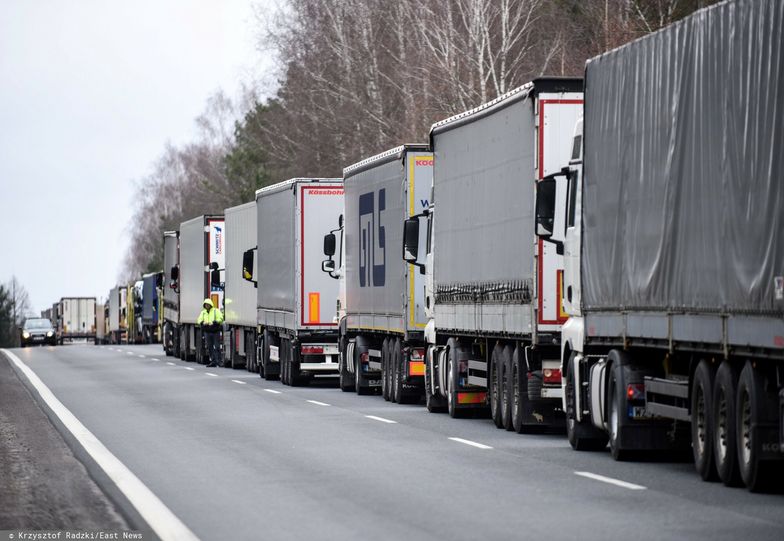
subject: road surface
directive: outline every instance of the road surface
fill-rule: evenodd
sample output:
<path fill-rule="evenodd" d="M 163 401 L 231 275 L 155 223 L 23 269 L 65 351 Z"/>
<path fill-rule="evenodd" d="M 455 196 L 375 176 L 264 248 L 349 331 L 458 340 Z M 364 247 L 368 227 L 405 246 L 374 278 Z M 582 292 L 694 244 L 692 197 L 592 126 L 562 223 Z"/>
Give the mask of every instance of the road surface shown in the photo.
<path fill-rule="evenodd" d="M 200 539 L 530 539 L 599 538 L 784 539 L 784 495 L 756 494 L 701 481 L 689 462 L 614 462 L 607 453 L 574 453 L 563 435 L 520 435 L 496 429 L 489 419 L 451 419 L 446 415 L 428 414 L 424 407 L 391 404 L 378 397 L 344 393 L 327 383 L 293 389 L 244 371 L 206 367 L 166 357 L 159 346 L 70 346 L 13 350 L 77 419 Z"/>

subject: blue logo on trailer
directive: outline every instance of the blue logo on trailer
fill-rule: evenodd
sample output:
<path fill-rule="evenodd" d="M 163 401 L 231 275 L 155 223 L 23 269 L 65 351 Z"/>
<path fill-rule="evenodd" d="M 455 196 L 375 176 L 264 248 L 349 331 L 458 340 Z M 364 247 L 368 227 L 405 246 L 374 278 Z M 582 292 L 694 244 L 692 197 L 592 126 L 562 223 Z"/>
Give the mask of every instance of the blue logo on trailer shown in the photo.
<path fill-rule="evenodd" d="M 215 254 L 221 254 L 222 252 L 222 228 L 218 226 L 215 226 L 216 235 L 215 246 Z"/>
<path fill-rule="evenodd" d="M 381 225 L 381 214 L 385 209 L 385 188 L 378 191 L 378 204 L 376 209 L 374 192 L 370 192 L 360 195 L 359 202 L 359 269 L 360 287 L 374 286 L 380 287 L 385 285 L 385 227 Z"/>

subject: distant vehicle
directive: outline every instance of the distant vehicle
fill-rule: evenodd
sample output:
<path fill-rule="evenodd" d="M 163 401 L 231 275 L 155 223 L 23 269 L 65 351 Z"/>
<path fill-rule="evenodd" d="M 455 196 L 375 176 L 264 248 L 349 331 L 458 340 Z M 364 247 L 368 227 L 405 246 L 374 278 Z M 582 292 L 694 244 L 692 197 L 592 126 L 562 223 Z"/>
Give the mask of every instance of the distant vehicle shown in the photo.
<path fill-rule="evenodd" d="M 96 301 L 95 297 L 63 297 L 58 306 L 58 322 L 57 337 L 60 344 L 67 340 L 72 341 L 75 339 L 83 339 L 95 341 L 96 337 Z"/>
<path fill-rule="evenodd" d="M 110 290 L 108 302 L 107 327 L 107 339 L 110 344 L 120 344 L 124 342 L 127 330 L 126 320 L 127 288 L 120 286 L 116 286 Z"/>
<path fill-rule="evenodd" d="M 256 202 L 252 201 L 245 204 L 225 209 L 226 229 L 226 260 L 224 313 L 227 330 L 224 334 L 225 363 L 234 368 L 245 366 L 249 371 L 256 371 L 256 339 L 257 329 L 256 296 L 255 284 L 243 279 L 242 262 L 244 251 L 257 245 Z M 253 269 L 251 274 L 255 274 L 257 269 Z"/>
<path fill-rule="evenodd" d="M 178 283 L 179 269 L 179 231 L 166 231 L 163 236 L 164 250 L 164 273 L 169 277 L 162 286 L 163 307 L 162 312 L 163 320 L 161 334 L 161 340 L 166 356 L 180 357 L 179 344 L 179 287 Z"/>
<path fill-rule="evenodd" d="M 141 302 L 141 333 L 143 342 L 147 344 L 156 343 L 160 342 L 159 321 L 159 290 L 163 283 L 164 276 L 162 272 L 157 272 L 143 275 L 143 284 Z"/>
<path fill-rule="evenodd" d="M 45 318 L 28 318 L 24 323 L 20 336 L 20 343 L 22 347 L 39 344 L 45 344 L 53 346 L 57 344 L 57 338 L 55 330 L 50 320 Z"/>

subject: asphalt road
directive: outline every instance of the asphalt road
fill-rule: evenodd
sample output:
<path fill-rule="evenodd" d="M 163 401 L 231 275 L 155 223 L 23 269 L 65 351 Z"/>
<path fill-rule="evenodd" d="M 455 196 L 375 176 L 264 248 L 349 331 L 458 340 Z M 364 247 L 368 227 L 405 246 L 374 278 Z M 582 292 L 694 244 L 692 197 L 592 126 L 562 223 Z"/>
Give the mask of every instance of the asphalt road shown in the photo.
<path fill-rule="evenodd" d="M 701 481 L 690 463 L 654 462 L 615 463 L 607 453 L 572 452 L 564 435 L 520 435 L 496 429 L 488 419 L 451 419 L 446 415 L 428 414 L 423 407 L 389 404 L 378 396 L 362 397 L 342 392 L 328 384 L 294 389 L 239 370 L 209 368 L 165 357 L 159 346 L 74 346 L 12 350 L 37 374 L 63 404 L 189 528 L 201 539 L 636 539 L 784 539 L 784 495 L 756 494 Z"/>

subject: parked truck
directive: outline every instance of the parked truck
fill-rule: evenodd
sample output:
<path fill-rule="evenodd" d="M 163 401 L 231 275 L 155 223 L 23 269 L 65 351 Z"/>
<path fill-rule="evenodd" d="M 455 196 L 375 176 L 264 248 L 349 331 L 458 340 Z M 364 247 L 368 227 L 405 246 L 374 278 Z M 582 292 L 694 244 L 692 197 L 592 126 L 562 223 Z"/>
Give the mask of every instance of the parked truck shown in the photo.
<path fill-rule="evenodd" d="M 585 118 L 576 128 L 571 163 L 565 173 L 542 182 L 537 197 L 537 232 L 565 251 L 565 309 L 570 318 L 562 330 L 561 365 L 569 442 L 576 449 L 604 449 L 608 440 L 613 458 L 622 459 L 636 452 L 691 447 L 697 471 L 706 481 L 717 477 L 730 486 L 741 483 L 753 491 L 781 480 L 773 474 L 784 459 L 784 198 L 781 173 L 784 168 L 784 102 L 784 3 L 774 0 L 740 1 L 717 4 L 665 29 L 587 62 Z M 565 202 L 554 193 L 568 193 Z"/>
<path fill-rule="evenodd" d="M 162 343 L 164 351 L 167 356 L 180 357 L 179 340 L 180 334 L 179 327 L 180 323 L 179 318 L 179 231 L 166 231 L 163 235 L 164 259 L 164 271 L 168 277 L 163 286 L 163 312 Z"/>
<path fill-rule="evenodd" d="M 109 343 L 114 344 L 120 344 L 126 342 L 127 334 L 126 318 L 127 290 L 124 286 L 116 286 L 110 290 L 108 301 L 109 308 L 107 325 L 109 334 L 108 339 Z"/>
<path fill-rule="evenodd" d="M 142 342 L 146 344 L 158 343 L 160 335 L 159 326 L 159 312 L 160 306 L 159 293 L 163 280 L 163 274 L 162 272 L 144 274 L 142 278 L 141 315 L 141 328 Z"/>
<path fill-rule="evenodd" d="M 59 344 L 77 339 L 91 340 L 95 343 L 96 335 L 96 301 L 95 297 L 63 297 L 58 306 L 58 326 L 57 333 Z"/>
<path fill-rule="evenodd" d="M 566 318 L 560 307 L 563 258 L 553 246 L 537 240 L 534 228 L 535 182 L 560 168 L 569 155 L 572 129 L 582 109 L 582 81 L 578 79 L 543 78 L 533 81 L 475 109 L 434 124 L 430 131 L 431 148 L 435 157 L 432 204 L 424 214 L 406 220 L 404 236 L 404 258 L 420 266 L 420 252 L 426 252 L 427 296 L 425 302 L 430 317 L 425 332 L 428 348 L 426 354 L 425 394 L 428 411 L 448 411 L 453 418 L 478 408 L 489 409 L 496 426 L 520 432 L 562 426 L 559 332 Z M 428 228 L 428 245 L 420 247 L 421 225 L 426 219 Z"/>
<path fill-rule="evenodd" d="M 338 310 L 339 332 L 339 369 L 341 390 L 365 394 L 379 387 L 385 400 L 403 403 L 420 401 L 424 388 L 424 330 L 426 323 L 424 296 L 424 276 L 415 265 L 404 262 L 397 254 L 402 242 L 403 223 L 407 218 L 420 214 L 428 208 L 432 182 L 433 156 L 426 145 L 404 145 L 367 159 L 344 169 L 345 211 L 336 230 L 325 237 L 324 250 L 329 259 L 324 262 L 323 270 L 342 283 Z M 338 269 L 332 258 L 338 248 Z M 335 233 L 341 235 L 339 244 Z"/>
<path fill-rule="evenodd" d="M 257 332 L 256 305 L 257 292 L 253 283 L 245 279 L 242 271 L 244 254 L 247 250 L 255 248 L 257 244 L 256 201 L 225 209 L 225 216 L 227 232 L 226 237 L 225 310 L 226 331 L 224 335 L 224 350 L 226 354 L 226 361 L 232 368 L 245 367 L 250 371 L 256 371 L 256 336 Z M 251 268 L 251 275 L 257 274 L 257 269 Z"/>
<path fill-rule="evenodd" d="M 96 304 L 95 314 L 96 316 L 96 331 L 95 344 L 105 344 L 107 337 L 106 333 L 107 327 L 107 323 L 106 319 L 107 313 L 107 304 L 100 302 Z"/>
<path fill-rule="evenodd" d="M 196 324 L 205 299 L 209 298 L 215 307 L 223 310 L 223 299 L 224 295 L 220 275 L 225 266 L 225 237 L 226 231 L 224 215 L 203 215 L 180 224 L 179 277 L 180 321 L 179 330 L 180 358 L 205 364 L 209 361 L 203 344 L 201 330 Z"/>
<path fill-rule="evenodd" d="M 270 379 L 280 376 L 283 384 L 294 385 L 306 384 L 317 374 L 337 374 L 338 365 L 337 326 L 334 316 L 339 284 L 320 270 L 323 254 L 323 240 L 343 212 L 343 188 L 341 179 L 324 179 L 296 178 L 256 191 L 257 250 L 248 250 L 243 256 L 243 277 L 251 280 L 258 279 L 257 302 L 258 341 L 261 376 Z M 253 266 L 257 258 L 258 275 L 253 275 Z"/>

